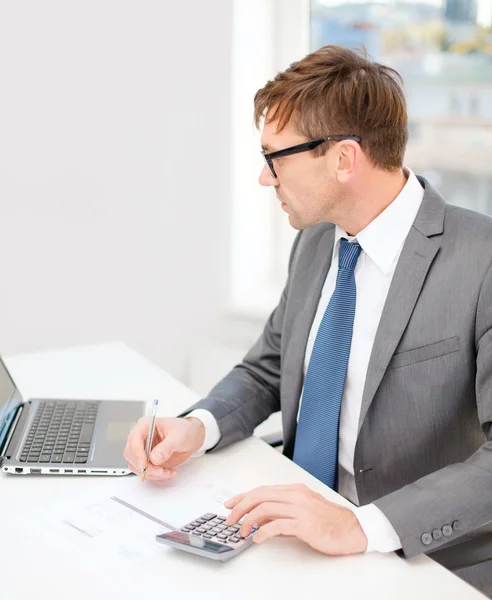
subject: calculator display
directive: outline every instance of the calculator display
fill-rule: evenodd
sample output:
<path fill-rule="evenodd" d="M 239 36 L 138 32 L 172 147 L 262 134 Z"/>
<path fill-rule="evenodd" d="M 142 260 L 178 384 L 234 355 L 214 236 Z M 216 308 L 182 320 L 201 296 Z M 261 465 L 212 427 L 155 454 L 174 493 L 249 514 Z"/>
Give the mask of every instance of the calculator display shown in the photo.
<path fill-rule="evenodd" d="M 174 531 L 165 534 L 165 537 L 178 543 L 188 546 L 194 547 L 215 554 L 223 554 L 227 552 L 232 552 L 233 548 L 219 543 L 186 533 L 179 531 Z"/>

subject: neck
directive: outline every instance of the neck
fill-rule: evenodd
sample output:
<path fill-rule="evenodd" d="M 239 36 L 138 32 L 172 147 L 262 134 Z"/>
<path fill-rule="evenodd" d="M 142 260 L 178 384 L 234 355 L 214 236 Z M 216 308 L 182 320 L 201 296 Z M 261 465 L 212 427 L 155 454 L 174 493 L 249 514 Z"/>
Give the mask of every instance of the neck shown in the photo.
<path fill-rule="evenodd" d="M 391 172 L 376 170 L 364 174 L 361 178 L 359 189 L 353 190 L 343 203 L 343 207 L 336 224 L 350 235 L 355 236 L 366 227 L 386 209 L 398 196 L 407 182 L 407 177 L 402 168 L 397 171 Z"/>

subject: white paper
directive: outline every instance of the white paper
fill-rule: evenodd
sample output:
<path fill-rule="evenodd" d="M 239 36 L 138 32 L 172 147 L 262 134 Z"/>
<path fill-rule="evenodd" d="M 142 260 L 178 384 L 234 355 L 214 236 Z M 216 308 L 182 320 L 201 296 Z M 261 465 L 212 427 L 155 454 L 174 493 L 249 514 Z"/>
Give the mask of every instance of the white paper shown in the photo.
<path fill-rule="evenodd" d="M 158 556 L 160 549 L 155 540 L 155 535 L 169 530 L 121 504 L 112 498 L 103 498 L 93 503 L 72 507 L 65 515 L 59 510 L 45 514 L 43 520 L 36 519 L 32 526 L 37 537 L 43 536 L 47 543 L 66 554 L 71 554 L 76 561 L 82 560 L 100 565 L 102 563 L 106 566 L 122 566 L 130 564 L 138 564 Z"/>
<path fill-rule="evenodd" d="M 177 528 L 207 512 L 226 515 L 227 511 L 222 503 L 233 494 L 222 484 L 201 479 L 197 470 L 184 468 L 176 479 L 165 483 L 141 482 L 139 478 L 132 477 L 116 480 L 107 485 L 88 486 L 87 493 L 72 500 L 50 506 L 22 519 L 17 525 L 34 543 L 35 539 L 79 561 L 84 561 L 101 566 L 120 566 L 140 564 L 153 559 L 169 549 L 155 541 L 155 535 Z"/>

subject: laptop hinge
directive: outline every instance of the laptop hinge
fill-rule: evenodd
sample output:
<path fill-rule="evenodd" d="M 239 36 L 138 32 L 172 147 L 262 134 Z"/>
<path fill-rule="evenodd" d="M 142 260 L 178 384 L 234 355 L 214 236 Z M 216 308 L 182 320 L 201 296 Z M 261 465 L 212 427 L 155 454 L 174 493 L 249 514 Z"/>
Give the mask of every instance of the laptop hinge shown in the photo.
<path fill-rule="evenodd" d="M 18 423 L 23 411 L 27 404 L 21 404 L 17 409 L 4 444 L 0 450 L 0 459 L 2 459 L 2 462 L 11 441 L 13 437 Z"/>

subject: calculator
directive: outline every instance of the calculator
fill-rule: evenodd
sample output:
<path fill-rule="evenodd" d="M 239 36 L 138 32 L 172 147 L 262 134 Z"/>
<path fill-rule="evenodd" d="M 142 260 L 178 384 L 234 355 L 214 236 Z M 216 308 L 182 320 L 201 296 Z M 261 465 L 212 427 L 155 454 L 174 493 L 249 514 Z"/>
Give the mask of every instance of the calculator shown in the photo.
<path fill-rule="evenodd" d="M 252 538 L 257 529 L 253 528 L 248 536 L 244 538 L 239 535 L 240 523 L 232 526 L 225 525 L 226 517 L 210 513 L 206 513 L 177 530 L 157 535 L 156 540 L 160 543 L 201 556 L 224 562 L 234 557 L 252 544 Z"/>

